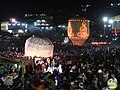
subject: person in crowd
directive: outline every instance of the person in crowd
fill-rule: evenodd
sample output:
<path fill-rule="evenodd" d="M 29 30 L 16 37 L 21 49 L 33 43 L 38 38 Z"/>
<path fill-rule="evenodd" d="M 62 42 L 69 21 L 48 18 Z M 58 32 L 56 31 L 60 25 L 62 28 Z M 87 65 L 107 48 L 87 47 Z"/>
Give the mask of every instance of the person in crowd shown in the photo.
<path fill-rule="evenodd" d="M 6 78 L 7 76 L 7 72 L 4 72 L 1 78 L 0 78 L 5 85 Z"/>
<path fill-rule="evenodd" d="M 55 82 L 56 90 L 60 90 L 61 85 L 61 81 L 62 79 L 59 73 L 60 72 L 56 73 L 55 78 Z"/>
<path fill-rule="evenodd" d="M 92 81 L 93 85 L 94 83 L 94 88 L 96 88 L 96 90 L 99 90 L 99 85 L 98 87 L 99 84 L 98 79 L 96 75 L 94 75 L 94 77 Z"/>
<path fill-rule="evenodd" d="M 111 76 L 107 83 L 109 89 L 111 90 L 115 90 L 118 86 L 118 81 L 113 73 L 112 75 L 111 73 Z"/>
<path fill-rule="evenodd" d="M 12 90 L 22 90 L 23 86 L 23 83 L 20 76 L 17 77 L 17 78 L 13 80 L 14 85 L 14 89 Z"/>
<path fill-rule="evenodd" d="M 45 87 L 46 87 L 50 90 L 50 82 L 49 77 L 50 79 L 51 73 L 50 72 L 46 72 L 46 74 L 44 78 L 43 77 Z"/>
<path fill-rule="evenodd" d="M 7 74 L 5 73 L 7 72 L 4 72 L 1 77 L 0 80 L 0 90 L 8 90 L 8 88 L 6 84 L 5 83 Z"/>
<path fill-rule="evenodd" d="M 0 69 L 0 74 L 2 75 L 4 72 L 5 71 L 3 66 L 1 66 Z"/>
<path fill-rule="evenodd" d="M 12 79 L 11 75 L 7 75 L 6 78 L 5 82 L 4 83 L 8 88 L 12 88 L 14 83 L 13 82 L 13 77 Z"/>

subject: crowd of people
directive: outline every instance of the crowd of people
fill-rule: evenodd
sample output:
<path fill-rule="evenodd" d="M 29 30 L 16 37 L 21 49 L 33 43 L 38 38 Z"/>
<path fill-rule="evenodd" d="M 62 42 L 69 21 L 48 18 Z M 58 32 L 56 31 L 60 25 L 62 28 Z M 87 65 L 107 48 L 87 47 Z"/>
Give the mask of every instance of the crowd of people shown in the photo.
<path fill-rule="evenodd" d="M 21 73 L 20 75 L 21 69 L 18 70 L 11 73 L 9 70 L 7 73 L 2 72 L 3 68 L 0 69 L 2 84 L 0 85 L 7 85 L 8 89 L 13 90 L 18 90 L 17 87 L 19 86 L 22 88 L 24 85 L 24 90 L 73 90 L 77 89 L 84 90 L 109 90 L 110 88 L 115 88 L 115 90 L 119 90 L 120 89 L 119 84 L 120 86 L 120 46 L 118 45 L 85 45 L 79 46 L 67 45 L 63 45 L 55 44 L 54 47 L 54 53 L 53 57 L 44 58 L 42 57 L 37 57 L 31 58 L 32 63 L 30 63 L 26 64 L 25 68 L 24 77 L 24 82 L 20 81 L 22 76 Z M 12 79 L 11 84 L 12 82 L 12 86 L 7 84 L 5 79 L 2 78 L 7 78 L 6 75 L 8 76 L 12 74 L 12 77 L 14 72 L 16 72 L 18 76 L 16 78 L 20 80 L 16 86 L 16 79 Z M 8 56 L 4 51 L 0 54 L 7 57 Z M 14 55 L 19 56 L 18 53 Z M 113 85 L 114 83 L 114 87 L 110 86 Z M 8 54 L 12 55 L 9 53 L 8 53 Z M 23 54 L 19 54 L 21 55 L 23 55 Z M 110 82 L 115 82 L 113 83 Z"/>

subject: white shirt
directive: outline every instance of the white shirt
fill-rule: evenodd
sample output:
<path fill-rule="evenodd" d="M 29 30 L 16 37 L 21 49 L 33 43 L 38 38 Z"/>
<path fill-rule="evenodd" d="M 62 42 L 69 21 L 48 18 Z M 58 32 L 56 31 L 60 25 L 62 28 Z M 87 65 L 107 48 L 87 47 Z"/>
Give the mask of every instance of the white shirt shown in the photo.
<path fill-rule="evenodd" d="M 5 84 L 6 78 L 6 77 L 1 77 L 1 79 Z"/>
<path fill-rule="evenodd" d="M 9 86 L 13 85 L 13 80 L 10 78 L 6 78 L 5 82 L 4 83 L 4 84 Z"/>

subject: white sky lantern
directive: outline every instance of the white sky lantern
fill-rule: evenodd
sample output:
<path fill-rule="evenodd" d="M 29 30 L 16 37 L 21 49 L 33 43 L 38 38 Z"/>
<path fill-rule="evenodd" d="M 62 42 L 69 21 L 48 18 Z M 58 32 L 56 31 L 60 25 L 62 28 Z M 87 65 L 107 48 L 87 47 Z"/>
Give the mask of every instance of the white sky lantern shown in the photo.
<path fill-rule="evenodd" d="M 53 52 L 54 48 L 53 44 L 49 39 L 45 38 L 33 37 L 31 37 L 27 39 L 25 45 L 25 56 L 30 56 L 35 57 L 33 56 L 42 57 L 52 57 L 53 56 Z"/>

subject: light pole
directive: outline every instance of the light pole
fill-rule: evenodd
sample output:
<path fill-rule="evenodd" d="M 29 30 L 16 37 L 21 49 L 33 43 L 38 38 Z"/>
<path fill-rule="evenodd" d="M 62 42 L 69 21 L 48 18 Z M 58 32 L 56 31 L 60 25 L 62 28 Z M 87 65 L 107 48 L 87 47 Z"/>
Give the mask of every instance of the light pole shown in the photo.
<path fill-rule="evenodd" d="M 105 30 L 106 24 L 104 23 L 108 21 L 108 18 L 107 17 L 103 17 L 104 27 L 104 31 L 103 32 L 105 35 Z"/>

